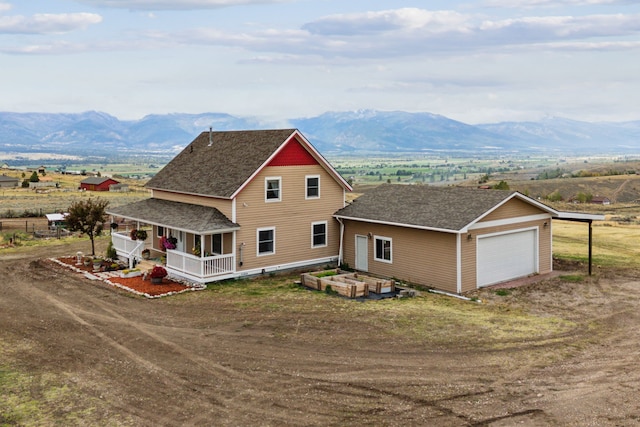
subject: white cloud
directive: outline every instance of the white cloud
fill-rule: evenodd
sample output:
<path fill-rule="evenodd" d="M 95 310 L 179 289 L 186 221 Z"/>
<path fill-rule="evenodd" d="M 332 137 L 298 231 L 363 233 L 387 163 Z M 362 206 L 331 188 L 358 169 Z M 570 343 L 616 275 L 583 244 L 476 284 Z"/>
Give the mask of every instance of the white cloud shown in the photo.
<path fill-rule="evenodd" d="M 0 2 L 0 12 L 7 11 L 12 9 L 12 5 L 8 3 L 2 2 Z"/>
<path fill-rule="evenodd" d="M 25 17 L 20 15 L 10 16 L 0 16 L 0 34 L 43 34 L 64 33 L 82 29 L 86 29 L 90 25 L 99 23 L 103 20 L 101 16 L 93 13 L 66 13 L 64 14 L 36 14 L 30 17 Z"/>
<path fill-rule="evenodd" d="M 377 33 L 402 30 L 425 30 L 429 32 L 436 33 L 449 31 L 454 28 L 463 32 L 468 24 L 469 17 L 453 11 L 432 11 L 414 8 L 403 8 L 399 9 L 353 14 L 334 15 L 328 16 L 304 25 L 302 28 L 313 34 L 322 35 L 355 35 L 369 33 Z"/>
<path fill-rule="evenodd" d="M 640 33 L 640 15 L 626 15 L 622 14 L 575 16 L 537 16 L 498 20 L 480 19 L 473 15 L 466 15 L 451 11 L 439 11 L 435 12 L 419 9 L 400 9 L 356 14 L 331 15 L 305 24 L 298 30 L 275 29 L 240 33 L 232 33 L 209 28 L 194 29 L 177 34 L 156 33 L 155 37 L 187 45 L 193 44 L 240 47 L 252 51 L 264 53 L 268 52 L 286 55 L 332 58 L 357 58 L 421 57 L 425 55 L 455 55 L 472 53 L 510 51 L 515 48 L 540 49 L 553 49 L 560 45 L 564 51 L 573 45 L 582 51 L 588 43 L 613 43 L 619 48 L 637 49 L 636 43 L 620 43 L 620 38 L 634 36 Z"/>
<path fill-rule="evenodd" d="M 182 0 L 178 1 L 174 0 L 75 0 L 96 7 L 116 8 L 134 10 L 187 10 L 208 9 L 244 5 L 261 4 L 282 3 L 293 0 Z"/>
<path fill-rule="evenodd" d="M 615 5 L 627 5 L 637 3 L 637 0 L 487 0 L 484 4 L 490 7 L 513 8 L 523 8 L 546 7 L 579 6 Z"/>

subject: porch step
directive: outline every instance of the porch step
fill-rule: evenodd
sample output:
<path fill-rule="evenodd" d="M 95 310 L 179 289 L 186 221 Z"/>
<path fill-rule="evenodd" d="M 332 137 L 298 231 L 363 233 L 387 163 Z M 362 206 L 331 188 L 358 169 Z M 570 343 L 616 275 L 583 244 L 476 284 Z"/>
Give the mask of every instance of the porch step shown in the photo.
<path fill-rule="evenodd" d="M 152 270 L 154 266 L 158 264 L 157 262 L 149 260 L 142 260 L 137 263 L 136 267 L 143 271 L 143 272 Z"/>

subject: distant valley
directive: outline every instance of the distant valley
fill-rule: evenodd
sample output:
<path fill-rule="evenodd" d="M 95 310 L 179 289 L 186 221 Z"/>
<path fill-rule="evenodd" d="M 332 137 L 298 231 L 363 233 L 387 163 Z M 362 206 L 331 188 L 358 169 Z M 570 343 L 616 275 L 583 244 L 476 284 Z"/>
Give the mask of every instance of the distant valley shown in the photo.
<path fill-rule="evenodd" d="M 87 157 L 129 158 L 143 155 L 147 156 L 172 157 L 200 133 L 209 129 L 222 130 L 258 129 L 284 127 L 298 128 L 323 153 L 353 155 L 375 153 L 421 152 L 428 153 L 494 157 L 500 155 L 539 153 L 550 155 L 635 154 L 640 153 L 640 121 L 589 123 L 553 117 L 534 122 L 508 122 L 489 124 L 469 125 L 437 114 L 364 110 L 352 112 L 328 112 L 315 117 L 292 119 L 287 123 L 265 123 L 253 118 L 237 117 L 222 113 L 148 115 L 140 120 L 130 121 L 122 120 L 105 113 L 93 111 L 75 114 L 22 113 L 0 112 L 0 152 L 27 155 L 31 153 L 46 153 Z"/>

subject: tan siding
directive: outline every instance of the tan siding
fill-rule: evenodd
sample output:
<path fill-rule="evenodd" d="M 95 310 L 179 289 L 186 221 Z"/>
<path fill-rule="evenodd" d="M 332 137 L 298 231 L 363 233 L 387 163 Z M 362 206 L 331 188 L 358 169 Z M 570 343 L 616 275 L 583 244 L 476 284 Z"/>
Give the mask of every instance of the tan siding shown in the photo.
<path fill-rule="evenodd" d="M 237 223 L 242 227 L 237 236 L 237 245 L 244 243 L 243 254 L 244 265 L 239 270 L 246 270 L 303 261 L 337 256 L 339 251 L 339 224 L 331 215 L 344 205 L 344 197 L 343 188 L 318 165 L 314 166 L 289 166 L 267 167 L 257 175 L 254 179 L 237 197 Z M 257 241 L 256 228 L 276 227 L 276 251 L 275 255 L 257 256 Z M 311 248 L 311 223 L 327 220 L 327 246 L 322 248 Z M 265 177 L 281 177 L 281 202 L 265 202 Z M 305 199 L 306 175 L 320 175 L 320 199 Z"/>
<path fill-rule="evenodd" d="M 533 215 L 544 213 L 544 211 L 535 206 L 534 206 L 519 199 L 514 198 L 509 201 L 482 219 L 480 222 L 505 219 L 522 216 Z"/>
<path fill-rule="evenodd" d="M 432 287 L 451 292 L 457 292 L 456 257 L 456 234 L 443 233 L 392 226 L 373 224 L 346 220 L 345 225 L 345 260 L 350 266 L 355 267 L 355 234 L 366 235 L 370 233 L 375 236 L 382 236 L 392 238 L 392 264 L 374 260 L 374 238 L 369 239 L 368 250 L 368 271 L 373 274 L 388 277 L 394 277 L 404 281 Z"/>
<path fill-rule="evenodd" d="M 466 292 L 476 288 L 476 236 L 472 233 L 461 235 L 461 292 Z M 471 239 L 467 238 L 472 235 Z"/>
<path fill-rule="evenodd" d="M 159 190 L 152 190 L 152 197 L 154 198 L 179 202 L 216 208 L 232 221 L 232 201 L 227 199 L 223 199 L 193 195 L 183 194 L 170 192 Z"/>
<path fill-rule="evenodd" d="M 373 224 L 346 220 L 345 225 L 344 248 L 344 262 L 355 268 L 355 236 L 371 234 L 392 238 L 393 263 L 389 264 L 374 260 L 374 239 L 369 239 L 368 250 L 368 268 L 371 273 L 387 277 L 393 277 L 410 282 L 429 286 L 451 292 L 457 292 L 456 259 L 456 234 L 423 231 L 406 228 Z M 466 234 L 461 235 L 461 291 L 466 292 L 476 289 L 476 241 L 478 235 L 490 234 L 533 227 L 537 227 L 539 235 L 538 256 L 539 273 L 545 273 L 552 270 L 551 255 L 551 226 L 544 227 L 545 219 L 521 223 L 480 229 L 471 233 L 473 239 L 468 239 Z"/>

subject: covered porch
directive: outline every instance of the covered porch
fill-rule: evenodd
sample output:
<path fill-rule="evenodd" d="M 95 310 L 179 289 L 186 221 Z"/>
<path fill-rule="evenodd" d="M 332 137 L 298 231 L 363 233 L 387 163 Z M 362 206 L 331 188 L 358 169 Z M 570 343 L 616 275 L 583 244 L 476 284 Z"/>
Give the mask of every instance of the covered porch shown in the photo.
<path fill-rule="evenodd" d="M 144 250 L 148 250 L 152 258 L 164 263 L 170 275 L 183 278 L 192 282 L 203 283 L 234 277 L 236 269 L 235 237 L 239 226 L 231 221 L 218 210 L 214 208 L 152 198 L 120 207 L 108 209 L 107 213 L 115 217 L 136 221 L 138 228 L 150 227 L 147 240 L 143 241 L 132 238 L 129 232 L 112 233 L 112 241 L 119 258 L 127 260 L 132 264 L 142 259 Z"/>

